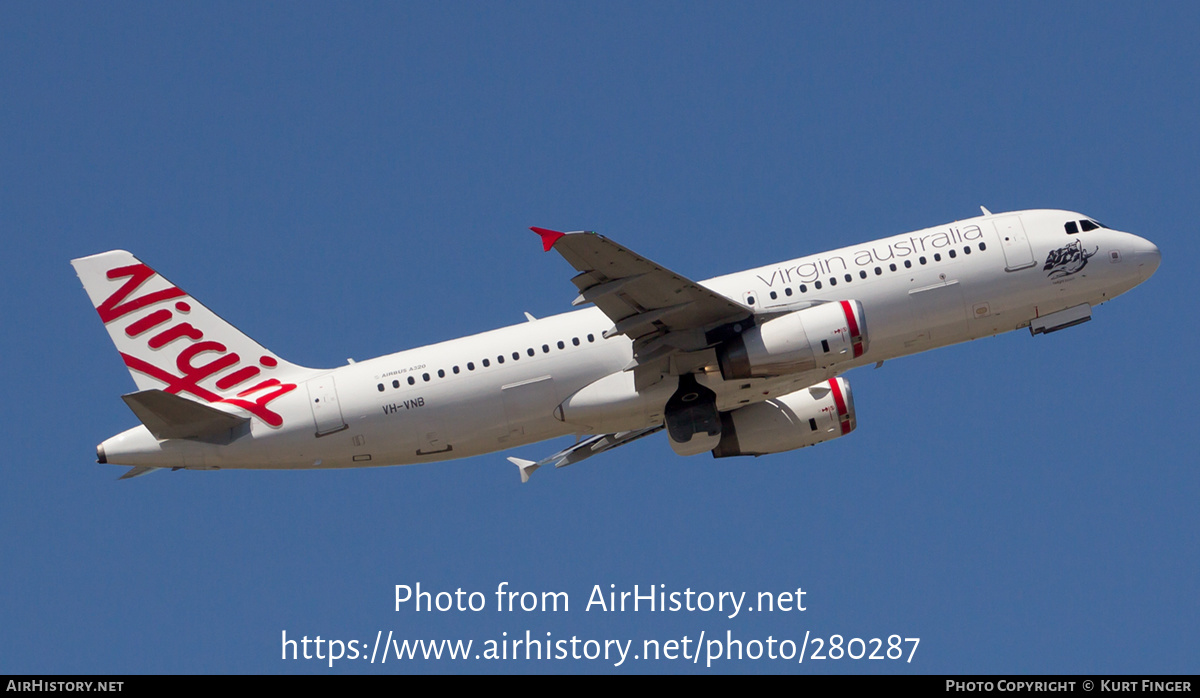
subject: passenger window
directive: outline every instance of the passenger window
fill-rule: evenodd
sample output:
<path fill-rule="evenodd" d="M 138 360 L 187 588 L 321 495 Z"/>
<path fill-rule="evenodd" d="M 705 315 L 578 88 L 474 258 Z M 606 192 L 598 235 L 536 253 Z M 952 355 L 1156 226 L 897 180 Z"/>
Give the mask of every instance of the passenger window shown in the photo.
<path fill-rule="evenodd" d="M 455 365 L 452 369 L 453 373 L 457 375 L 458 374 L 460 373 L 460 369 L 459 366 Z"/>
<path fill-rule="evenodd" d="M 755 304 L 755 300 L 754 296 L 750 295 L 752 296 L 747 296 L 747 301 L 748 305 L 752 306 Z"/>
<path fill-rule="evenodd" d="M 777 299 L 777 294 L 775 291 L 771 291 L 770 294 L 770 298 L 773 300 Z"/>
<path fill-rule="evenodd" d="M 965 246 L 963 250 L 964 254 L 970 255 L 972 251 L 970 247 L 969 246 Z"/>
<path fill-rule="evenodd" d="M 514 361 L 515 361 L 519 360 L 520 354 L 519 352 L 512 352 L 512 357 Z"/>
<path fill-rule="evenodd" d="M 467 364 L 467 368 L 470 372 L 475 370 L 475 366 L 473 362 L 468 362 Z"/>
<path fill-rule="evenodd" d="M 844 278 L 846 282 L 850 282 L 852 281 L 852 277 L 850 274 L 846 274 L 845 273 Z"/>
<path fill-rule="evenodd" d="M 430 381 L 431 378 L 429 373 L 424 373 L 422 376 L 423 380 L 426 382 Z"/>
<path fill-rule="evenodd" d="M 490 364 L 489 360 L 485 358 L 481 362 L 483 367 L 485 367 L 485 368 L 490 366 Z"/>
<path fill-rule="evenodd" d="M 563 341 L 558 341 L 557 344 L 557 348 L 561 350 L 565 348 L 565 345 Z"/>
<path fill-rule="evenodd" d="M 503 364 L 505 360 L 503 355 L 498 355 L 497 358 L 497 363 L 499 364 Z"/>
<path fill-rule="evenodd" d="M 894 272 L 897 271 L 897 267 L 894 263 L 890 263 L 889 266 L 890 271 Z"/>
<path fill-rule="evenodd" d="M 981 251 L 985 251 L 986 249 L 986 244 L 982 242 L 980 242 L 978 246 L 979 250 Z"/>
<path fill-rule="evenodd" d="M 918 259 L 921 265 L 926 265 L 927 261 L 926 257 L 922 256 Z"/>
<path fill-rule="evenodd" d="M 407 380 L 408 380 L 409 385 L 415 385 L 415 379 L 413 376 L 409 376 Z"/>
<path fill-rule="evenodd" d="M 807 286 L 803 284 L 799 286 L 799 290 L 802 294 L 807 292 Z"/>
<path fill-rule="evenodd" d="M 379 383 L 377 387 L 380 392 L 384 391 L 384 385 L 381 383 Z"/>
<path fill-rule="evenodd" d="M 594 335 L 592 334 L 587 334 L 587 339 L 589 343 L 593 343 L 594 341 Z"/>
<path fill-rule="evenodd" d="M 445 377 L 445 373 L 444 369 L 439 369 L 437 373 L 439 378 L 443 378 Z"/>
<path fill-rule="evenodd" d="M 832 286 L 836 286 L 837 284 L 837 280 L 835 277 L 831 277 L 829 280 L 830 285 Z"/>
<path fill-rule="evenodd" d="M 940 253 L 935 253 L 934 257 L 934 261 L 936 262 L 940 262 L 941 261 L 941 257 Z"/>
<path fill-rule="evenodd" d="M 956 252 L 953 248 L 948 251 L 948 254 L 951 259 L 956 258 Z"/>
<path fill-rule="evenodd" d="M 400 384 L 398 380 L 393 380 L 392 383 L 393 388 L 399 389 L 400 385 Z M 381 390 L 382 388 L 382 383 L 381 385 Z"/>
<path fill-rule="evenodd" d="M 882 269 L 878 266 L 874 268 L 874 272 L 878 277 L 878 275 L 882 275 Z"/>
<path fill-rule="evenodd" d="M 1080 221 L 1080 229 L 1084 232 L 1095 230 L 1099 228 L 1100 226 L 1090 220 L 1086 220 Z"/>
<path fill-rule="evenodd" d="M 859 274 L 861 279 L 866 279 L 868 276 L 866 271 L 864 270 L 860 270 Z"/>
<path fill-rule="evenodd" d="M 535 356 L 535 350 L 532 348 L 528 348 L 527 350 L 527 354 L 530 358 L 531 357 Z"/>
<path fill-rule="evenodd" d="M 905 268 L 911 268 L 912 264 L 911 260 L 905 260 L 904 263 Z"/>
<path fill-rule="evenodd" d="M 816 281 L 815 283 L 814 281 L 814 288 L 818 290 L 822 288 L 822 285 L 820 281 Z"/>
<path fill-rule="evenodd" d="M 784 291 L 785 295 L 789 297 L 793 295 L 793 290 L 789 287 L 784 289 L 786 290 Z"/>
<path fill-rule="evenodd" d="M 550 349 L 548 345 L 544 344 L 543 343 L 542 348 L 543 353 L 549 353 Z"/>

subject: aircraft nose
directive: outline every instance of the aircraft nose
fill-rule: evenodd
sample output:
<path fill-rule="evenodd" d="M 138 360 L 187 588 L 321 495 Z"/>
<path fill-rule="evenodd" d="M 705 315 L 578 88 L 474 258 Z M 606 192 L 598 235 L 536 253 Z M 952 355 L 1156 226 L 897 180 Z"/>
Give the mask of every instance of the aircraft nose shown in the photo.
<path fill-rule="evenodd" d="M 1135 237 L 1134 251 L 1134 257 L 1139 270 L 1144 279 L 1149 277 L 1155 273 L 1161 261 L 1161 254 L 1159 248 L 1153 243 L 1145 239 L 1139 237 Z"/>

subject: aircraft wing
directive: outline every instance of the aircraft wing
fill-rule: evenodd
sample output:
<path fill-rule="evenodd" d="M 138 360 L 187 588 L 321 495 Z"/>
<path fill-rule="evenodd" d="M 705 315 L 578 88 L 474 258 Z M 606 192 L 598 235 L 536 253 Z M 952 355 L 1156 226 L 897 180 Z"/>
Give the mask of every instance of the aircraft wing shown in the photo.
<path fill-rule="evenodd" d="M 572 280 L 581 293 L 572 304 L 594 303 L 614 324 L 603 336 L 625 335 L 634 341 L 634 362 L 625 370 L 634 370 L 638 389 L 651 385 L 668 372 L 671 357 L 681 352 L 696 352 L 712 346 L 705 333 L 717 327 L 749 318 L 754 314 L 751 308 L 704 287 L 594 232 L 563 233 L 535 227 L 533 231 L 541 235 L 545 251 L 555 250 L 579 272 Z"/>
<path fill-rule="evenodd" d="M 144 475 L 162 469 L 155 467 L 132 467 L 117 479 L 120 480 L 129 479 L 139 477 Z"/>
<path fill-rule="evenodd" d="M 664 429 L 662 425 L 630 431 L 595 435 L 581 440 L 569 447 L 538 461 L 531 461 L 515 457 L 508 457 L 509 461 L 518 466 L 524 484 L 533 472 L 544 465 L 553 465 L 558 468 L 573 464 L 592 456 L 633 441 Z"/>

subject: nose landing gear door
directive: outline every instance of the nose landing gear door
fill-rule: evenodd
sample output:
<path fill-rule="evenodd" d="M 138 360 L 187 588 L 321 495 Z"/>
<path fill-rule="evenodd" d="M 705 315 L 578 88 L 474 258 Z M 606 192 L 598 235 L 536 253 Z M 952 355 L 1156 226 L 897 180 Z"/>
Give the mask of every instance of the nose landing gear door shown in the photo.
<path fill-rule="evenodd" d="M 344 421 L 337 394 L 334 378 L 332 374 L 307 381 L 309 400 L 316 427 L 316 436 L 322 436 L 340 431 L 348 428 Z"/>

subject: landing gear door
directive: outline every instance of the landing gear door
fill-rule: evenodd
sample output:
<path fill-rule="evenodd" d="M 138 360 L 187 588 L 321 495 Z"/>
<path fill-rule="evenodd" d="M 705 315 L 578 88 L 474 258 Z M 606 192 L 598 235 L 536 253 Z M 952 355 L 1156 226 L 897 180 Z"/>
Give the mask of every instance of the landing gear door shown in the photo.
<path fill-rule="evenodd" d="M 1035 261 L 1030 244 L 1019 215 L 997 217 L 994 223 L 1006 260 L 1006 271 L 1014 271 L 1034 266 Z"/>
<path fill-rule="evenodd" d="M 312 410 L 318 437 L 337 432 L 347 428 L 342 415 L 333 375 L 329 374 L 307 382 L 310 406 Z"/>

